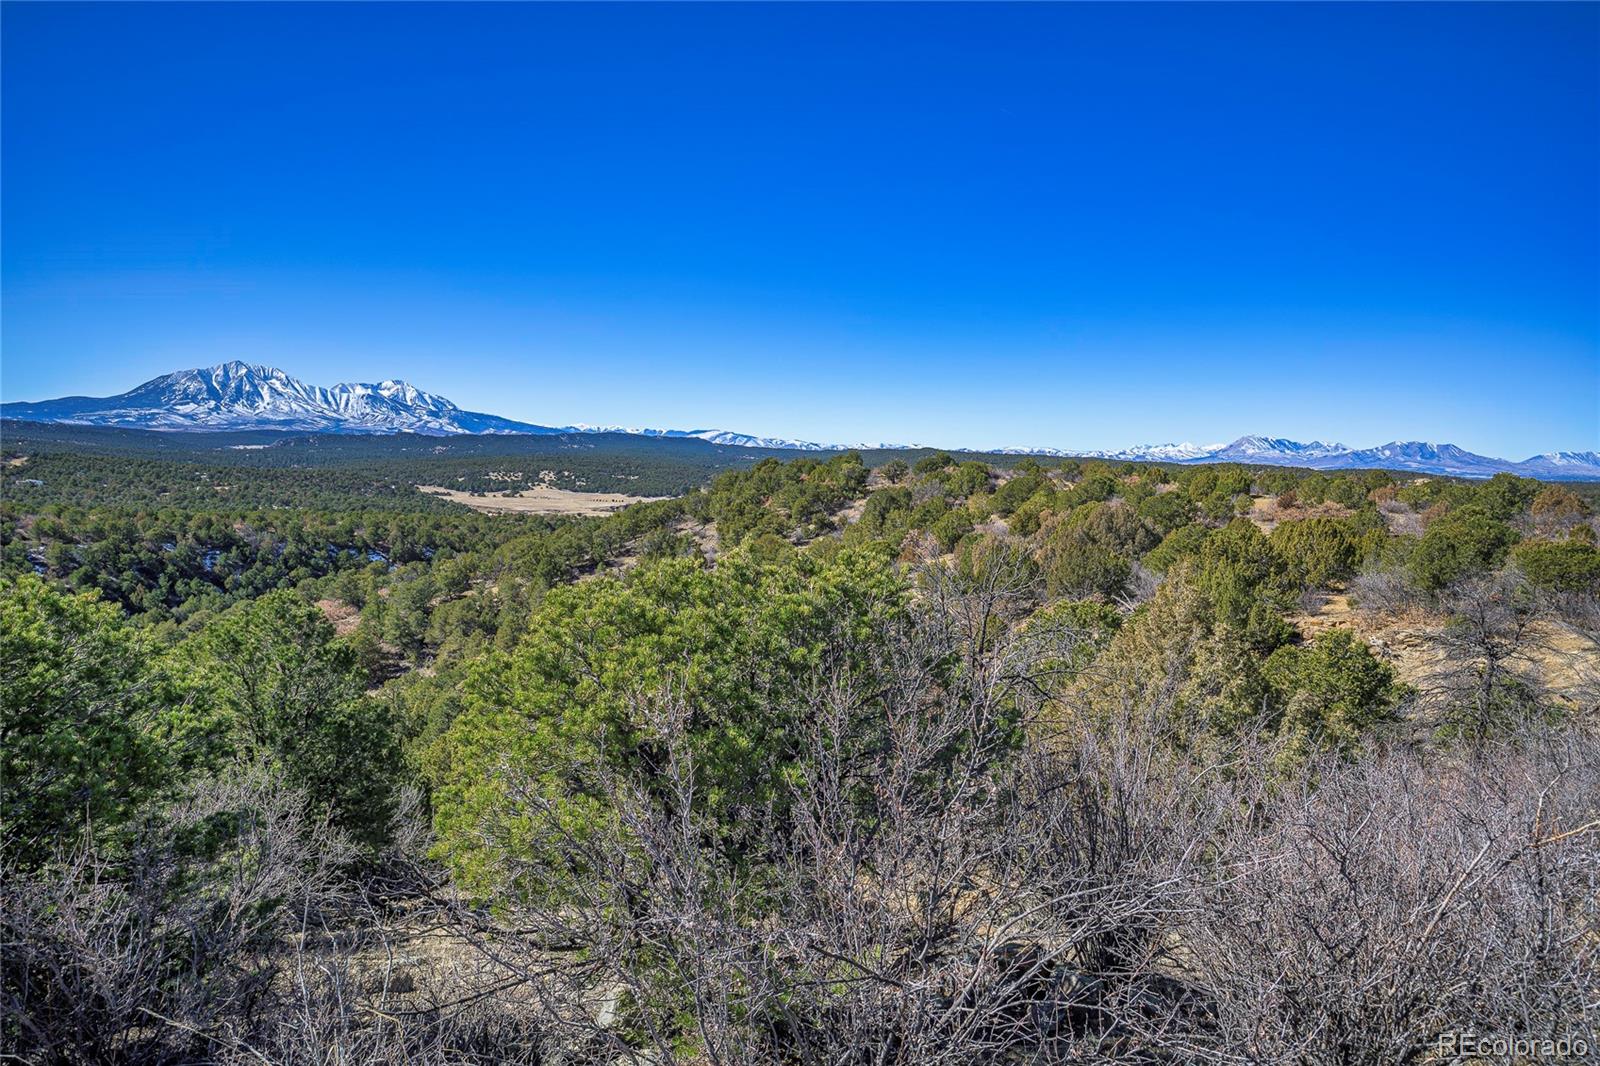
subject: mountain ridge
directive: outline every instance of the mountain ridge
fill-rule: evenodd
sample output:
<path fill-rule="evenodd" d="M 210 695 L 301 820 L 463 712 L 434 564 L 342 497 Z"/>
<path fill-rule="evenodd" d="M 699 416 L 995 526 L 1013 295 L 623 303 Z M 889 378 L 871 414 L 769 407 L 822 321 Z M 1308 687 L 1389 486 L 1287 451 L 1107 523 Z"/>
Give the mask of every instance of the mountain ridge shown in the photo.
<path fill-rule="evenodd" d="M 625 433 L 645 437 L 701 440 L 718 445 L 813 452 L 923 448 L 927 445 L 871 444 L 842 445 L 761 436 L 718 429 L 685 430 L 591 425 L 545 426 L 464 410 L 445 398 L 395 378 L 373 383 L 350 382 L 327 387 L 310 385 L 276 368 L 234 360 L 210 367 L 174 371 L 112 397 L 69 396 L 53 400 L 0 404 L 0 416 L 42 422 L 180 431 L 281 429 L 318 433 L 363 434 L 415 433 L 424 435 Z M 1378 468 L 1484 478 L 1503 471 L 1551 480 L 1600 480 L 1600 451 L 1556 451 L 1516 461 L 1475 454 L 1452 444 L 1400 440 L 1362 449 L 1321 441 L 1302 443 L 1287 438 L 1247 435 L 1225 444 L 1170 443 L 1088 451 L 1041 447 L 992 448 L 993 453 L 1173 463 L 1235 462 L 1326 469 Z"/>
<path fill-rule="evenodd" d="M 376 383 L 342 383 L 326 388 L 305 383 L 276 368 L 234 360 L 210 367 L 177 371 L 154 378 L 122 394 L 101 398 L 77 396 L 29 403 L 0 404 L 0 412 L 9 417 L 61 423 L 173 430 L 282 429 L 313 432 L 382 433 L 411 432 L 442 435 L 461 433 L 536 433 L 557 431 L 496 416 L 464 411 L 448 400 L 395 378 Z"/>

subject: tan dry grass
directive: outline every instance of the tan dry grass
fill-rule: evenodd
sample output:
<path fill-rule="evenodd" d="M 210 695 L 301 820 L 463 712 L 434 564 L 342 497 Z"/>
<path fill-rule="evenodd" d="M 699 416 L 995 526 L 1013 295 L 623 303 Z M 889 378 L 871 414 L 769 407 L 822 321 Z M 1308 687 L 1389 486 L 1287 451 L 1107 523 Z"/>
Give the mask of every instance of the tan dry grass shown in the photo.
<path fill-rule="evenodd" d="M 1307 641 L 1330 629 L 1349 628 L 1394 668 L 1397 678 L 1405 683 L 1425 686 L 1449 666 L 1447 654 L 1438 639 L 1447 621 L 1442 617 L 1420 609 L 1397 614 L 1379 614 L 1356 609 L 1345 592 L 1322 595 L 1314 608 L 1289 619 Z M 1513 663 L 1513 672 L 1529 674 L 1560 700 L 1581 700 L 1582 693 L 1600 677 L 1600 643 L 1559 619 L 1535 622 L 1527 645 L 1528 664 Z"/>
<path fill-rule="evenodd" d="M 360 621 L 360 613 L 357 608 L 342 600 L 326 598 L 316 601 L 315 605 L 333 626 L 338 636 L 347 636 L 356 629 Z"/>
<path fill-rule="evenodd" d="M 1251 499 L 1251 509 L 1247 516 L 1264 534 L 1270 534 L 1280 522 L 1302 520 L 1312 517 L 1344 518 L 1350 516 L 1353 512 L 1339 504 L 1327 501 L 1313 506 L 1298 506 L 1287 510 L 1280 507 L 1275 496 L 1256 496 Z"/>
<path fill-rule="evenodd" d="M 417 485 L 419 491 L 465 505 L 483 513 L 496 514 L 541 514 L 597 517 L 608 515 L 634 503 L 648 502 L 667 498 L 636 496 L 614 493 L 572 491 L 546 486 L 536 486 L 513 493 L 490 496 L 476 496 L 466 492 L 429 485 Z"/>

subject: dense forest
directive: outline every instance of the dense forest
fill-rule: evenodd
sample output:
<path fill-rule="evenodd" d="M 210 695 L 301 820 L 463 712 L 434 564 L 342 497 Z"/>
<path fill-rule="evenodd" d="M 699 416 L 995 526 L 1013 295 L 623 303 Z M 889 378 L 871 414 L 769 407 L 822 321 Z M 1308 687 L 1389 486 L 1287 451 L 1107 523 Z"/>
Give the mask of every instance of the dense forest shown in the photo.
<path fill-rule="evenodd" d="M 6 499 L 32 510 L 48 506 L 109 504 L 147 508 L 180 507 L 187 509 L 300 507 L 318 510 L 441 510 L 449 507 L 415 489 L 418 484 L 440 485 L 477 493 L 504 492 L 542 483 L 566 489 L 621 492 L 643 496 L 677 495 L 702 485 L 714 472 L 750 465 L 775 452 L 715 445 L 699 440 L 654 440 L 620 434 L 437 436 L 344 436 L 264 431 L 225 433 L 179 433 L 5 421 L 1 427 L 7 464 L 26 456 L 26 466 L 5 467 Z"/>
<path fill-rule="evenodd" d="M 928 452 L 772 456 L 681 441 L 514 453 L 492 438 L 375 445 L 286 435 L 172 435 L 66 429 L 7 435 L 0 526 L 0 809 L 4 825 L 0 1053 L 35 1062 L 1067 1063 L 1425 1063 L 1451 1061 L 1466 1033 L 1569 1042 L 1600 1025 L 1600 553 L 1593 486 L 1219 465 L 1171 466 Z M 419 483 L 504 492 L 545 472 L 558 487 L 666 496 L 601 518 L 485 514 L 414 491 Z"/>

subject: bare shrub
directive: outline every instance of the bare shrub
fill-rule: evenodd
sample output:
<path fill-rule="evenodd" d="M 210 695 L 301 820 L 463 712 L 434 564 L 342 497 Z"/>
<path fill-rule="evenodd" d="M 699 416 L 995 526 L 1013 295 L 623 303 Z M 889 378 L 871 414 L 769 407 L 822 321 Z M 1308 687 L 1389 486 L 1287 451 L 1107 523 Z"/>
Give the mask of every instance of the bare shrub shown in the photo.
<path fill-rule="evenodd" d="M 1371 614 L 1402 614 L 1417 607 L 1425 601 L 1425 595 L 1415 587 L 1403 570 L 1395 567 L 1382 567 L 1360 571 L 1350 581 L 1348 586 L 1351 602 L 1364 612 Z"/>
<path fill-rule="evenodd" d="M 1130 612 L 1148 602 L 1154 597 L 1161 582 L 1161 576 L 1148 569 L 1136 560 L 1132 565 L 1128 581 L 1122 593 L 1114 598 L 1116 605 L 1123 610 Z"/>
<path fill-rule="evenodd" d="M 220 1026 L 247 1027 L 269 1010 L 273 995 L 274 959 L 289 928 L 321 921 L 338 904 L 338 871 L 354 852 L 323 820 L 308 818 L 303 797 L 260 766 L 249 766 L 202 785 L 196 793 L 148 820 L 125 846 L 106 846 L 86 837 L 37 873 L 7 872 L 1 992 L 7 1052 L 25 1057 L 45 1053 L 74 1062 L 180 1060 Z"/>
<path fill-rule="evenodd" d="M 1593 797 L 1600 792 L 1600 752 L 1591 736 L 1568 735 L 1430 760 L 1408 751 L 1390 752 L 1370 763 L 1325 763 L 1263 805 L 1258 818 L 1236 824 L 1218 843 L 1220 862 L 1180 931 L 1190 977 L 1205 990 L 1208 1006 L 1177 1048 L 1192 1061 L 1280 1063 L 1396 1063 L 1432 1061 L 1443 1038 L 1467 1031 L 1557 1038 L 1590 1032 L 1598 1019 L 1595 992 L 1600 980 L 1595 895 L 1600 872 L 1600 822 L 1594 821 Z"/>
<path fill-rule="evenodd" d="M 1540 624 L 1550 616 L 1547 602 L 1512 567 L 1501 571 L 1462 579 L 1440 593 L 1440 606 L 1449 618 L 1436 639 L 1444 658 L 1421 684 L 1443 704 L 1444 723 L 1455 733 L 1477 739 L 1516 730 L 1548 710 L 1548 696 L 1541 684 L 1540 656 L 1549 652 L 1547 630 Z"/>

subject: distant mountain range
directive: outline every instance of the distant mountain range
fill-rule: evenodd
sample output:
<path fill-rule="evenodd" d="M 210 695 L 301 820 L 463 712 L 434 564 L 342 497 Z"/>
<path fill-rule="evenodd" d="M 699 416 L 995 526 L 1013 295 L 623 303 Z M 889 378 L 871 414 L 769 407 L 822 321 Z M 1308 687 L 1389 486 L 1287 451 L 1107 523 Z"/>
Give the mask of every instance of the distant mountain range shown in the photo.
<path fill-rule="evenodd" d="M 1224 445 L 1169 444 L 1142 446 L 1111 452 L 1084 453 L 1095 457 L 1121 460 L 1193 463 L 1224 462 L 1302 467 L 1327 470 L 1376 468 L 1485 478 L 1501 471 L 1549 480 L 1600 480 L 1600 454 L 1594 451 L 1545 453 L 1519 462 L 1474 454 L 1454 445 L 1412 441 L 1398 441 L 1359 450 L 1342 444 L 1321 442 L 1302 443 L 1282 438 L 1246 436 Z"/>
<path fill-rule="evenodd" d="M 223 430 L 266 429 L 344 433 L 415 433 L 437 435 L 485 433 L 548 433 L 557 431 L 494 416 L 464 411 L 449 401 L 401 381 L 341 384 L 328 388 L 309 385 L 277 369 L 234 361 L 203 369 L 182 370 L 153 379 L 124 394 L 102 398 L 76 396 L 31 403 L 0 404 L 0 416 L 34 421 L 169 430 Z"/>
<path fill-rule="evenodd" d="M 126 393 L 105 398 L 80 397 L 0 405 L 0 416 L 42 422 L 171 430 L 284 430 L 315 433 L 456 435 L 461 434 L 556 434 L 622 432 L 648 437 L 700 439 L 718 445 L 810 451 L 915 448 L 921 445 L 872 444 L 838 445 L 750 435 L 723 430 L 686 430 L 580 425 L 549 427 L 463 410 L 450 401 L 399 380 L 339 384 L 328 388 L 309 385 L 277 369 L 234 361 L 207 368 L 180 371 L 151 380 Z M 1234 462 L 1326 469 L 1377 468 L 1484 478 L 1502 471 L 1549 480 L 1600 480 L 1600 452 L 1552 452 L 1517 462 L 1474 454 L 1453 445 L 1400 441 L 1361 450 L 1326 442 L 1301 443 L 1281 438 L 1246 436 L 1227 444 L 1153 444 L 1112 451 L 1077 452 L 1047 448 L 1000 448 L 1003 453 L 1083 457 L 1170 463 Z"/>
<path fill-rule="evenodd" d="M 207 368 L 184 370 L 158 377 L 122 394 L 102 398 L 77 396 L 43 401 L 0 404 L 0 417 L 40 422 L 182 431 L 277 430 L 318 433 L 371 434 L 413 433 L 422 435 L 624 433 L 654 438 L 697 439 L 725 446 L 811 451 L 920 447 L 916 445 L 874 444 L 837 445 L 758 436 L 717 429 L 688 430 L 586 425 L 544 426 L 461 409 L 447 399 L 396 379 L 375 383 L 343 383 L 327 388 L 309 385 L 276 368 L 234 361 Z"/>

